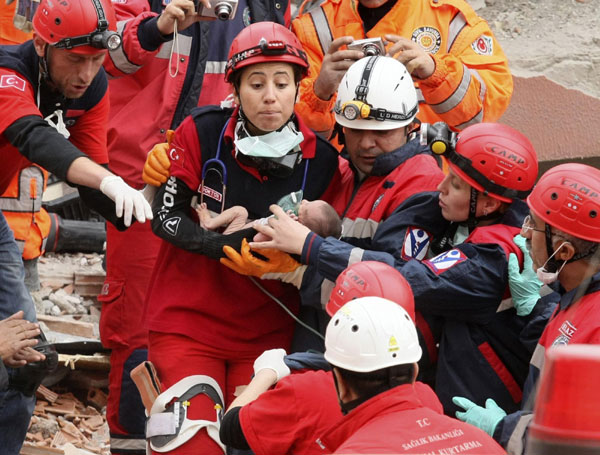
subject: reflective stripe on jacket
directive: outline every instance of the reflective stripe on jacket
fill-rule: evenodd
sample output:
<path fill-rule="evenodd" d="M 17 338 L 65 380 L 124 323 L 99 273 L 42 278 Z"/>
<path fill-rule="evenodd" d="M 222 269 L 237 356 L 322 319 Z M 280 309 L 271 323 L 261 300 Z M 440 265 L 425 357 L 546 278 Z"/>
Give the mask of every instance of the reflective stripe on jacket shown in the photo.
<path fill-rule="evenodd" d="M 15 175 L 6 191 L 0 197 L 0 208 L 13 232 L 15 239 L 24 259 L 33 259 L 38 257 L 43 253 L 50 228 L 50 218 L 47 212 L 41 207 L 43 192 L 45 188 L 47 179 L 47 172 L 39 166 L 34 164 L 23 169 Z"/>

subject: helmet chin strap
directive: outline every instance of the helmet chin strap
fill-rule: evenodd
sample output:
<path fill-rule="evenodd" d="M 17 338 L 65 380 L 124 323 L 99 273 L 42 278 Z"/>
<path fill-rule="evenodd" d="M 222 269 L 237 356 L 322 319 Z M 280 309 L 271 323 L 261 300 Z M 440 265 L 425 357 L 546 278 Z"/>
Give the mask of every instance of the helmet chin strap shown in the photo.
<path fill-rule="evenodd" d="M 50 60 L 49 51 L 50 45 L 46 42 L 44 49 L 44 56 L 40 58 L 40 74 L 42 79 L 46 82 L 53 83 L 52 78 L 50 73 L 49 64 L 49 58 Z"/>
<path fill-rule="evenodd" d="M 469 206 L 469 215 L 466 224 L 470 233 L 481 221 L 492 220 L 498 218 L 499 216 L 495 211 L 489 214 L 477 217 L 476 214 L 478 197 L 480 192 L 471 186 Z"/>

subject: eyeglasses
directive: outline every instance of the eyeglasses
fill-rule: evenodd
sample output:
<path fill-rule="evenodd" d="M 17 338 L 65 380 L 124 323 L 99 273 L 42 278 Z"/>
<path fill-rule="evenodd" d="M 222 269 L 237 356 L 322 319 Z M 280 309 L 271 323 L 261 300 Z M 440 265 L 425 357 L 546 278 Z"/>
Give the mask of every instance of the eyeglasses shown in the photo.
<path fill-rule="evenodd" d="M 528 215 L 524 218 L 522 226 L 522 230 L 526 231 L 530 230 L 538 232 L 545 233 L 545 230 L 536 228 L 532 218 L 531 215 Z"/>

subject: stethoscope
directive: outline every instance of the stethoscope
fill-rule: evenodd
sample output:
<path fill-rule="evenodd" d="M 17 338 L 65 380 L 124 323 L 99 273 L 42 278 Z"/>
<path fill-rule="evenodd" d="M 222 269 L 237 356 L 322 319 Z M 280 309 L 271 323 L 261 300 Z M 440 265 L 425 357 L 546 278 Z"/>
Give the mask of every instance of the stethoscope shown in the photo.
<path fill-rule="evenodd" d="M 200 203 L 204 203 L 204 184 L 206 176 L 210 172 L 216 173 L 221 182 L 222 189 L 221 212 L 224 210 L 227 184 L 227 171 L 225 163 L 220 158 L 220 153 L 224 135 L 231 119 L 230 117 L 225 124 L 220 134 L 215 158 L 209 159 L 203 164 L 201 178 L 201 182 L 199 190 L 200 194 Z M 310 159 L 305 159 L 305 166 L 301 190 L 304 192 Z"/>

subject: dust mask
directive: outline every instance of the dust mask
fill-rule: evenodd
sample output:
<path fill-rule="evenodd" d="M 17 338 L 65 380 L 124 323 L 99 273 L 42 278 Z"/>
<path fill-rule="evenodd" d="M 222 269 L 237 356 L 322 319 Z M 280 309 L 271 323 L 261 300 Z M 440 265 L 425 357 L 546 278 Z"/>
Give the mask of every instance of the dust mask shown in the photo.
<path fill-rule="evenodd" d="M 555 282 L 558 278 L 558 276 L 568 261 L 563 261 L 563 263 L 560 267 L 556 272 L 551 272 L 547 271 L 545 267 L 548 263 L 556 254 L 567 242 L 563 242 L 553 253 L 546 261 L 543 265 L 536 270 L 536 274 L 539 280 L 543 283 L 547 285 Z"/>

